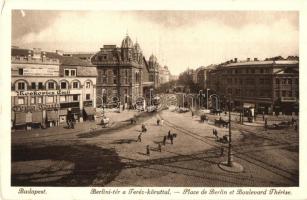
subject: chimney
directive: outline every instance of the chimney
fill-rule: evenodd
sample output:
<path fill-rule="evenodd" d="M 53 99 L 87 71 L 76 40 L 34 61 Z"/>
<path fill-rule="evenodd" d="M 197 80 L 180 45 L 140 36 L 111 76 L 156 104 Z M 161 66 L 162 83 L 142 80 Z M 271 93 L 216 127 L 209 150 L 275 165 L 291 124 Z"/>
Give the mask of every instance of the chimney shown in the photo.
<path fill-rule="evenodd" d="M 258 58 L 254 58 L 254 61 L 258 61 Z"/>
<path fill-rule="evenodd" d="M 234 62 L 237 63 L 237 58 L 234 58 Z"/>
<path fill-rule="evenodd" d="M 234 62 L 232 58 L 230 61 L 230 63 L 233 63 Z"/>
<path fill-rule="evenodd" d="M 250 58 L 247 58 L 247 62 L 251 61 L 250 60 Z"/>

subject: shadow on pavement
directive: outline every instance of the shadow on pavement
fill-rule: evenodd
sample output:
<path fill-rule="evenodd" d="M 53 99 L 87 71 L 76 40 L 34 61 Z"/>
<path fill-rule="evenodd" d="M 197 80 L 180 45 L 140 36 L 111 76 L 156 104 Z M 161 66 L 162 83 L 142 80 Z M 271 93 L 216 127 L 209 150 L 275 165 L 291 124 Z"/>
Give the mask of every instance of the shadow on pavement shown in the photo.
<path fill-rule="evenodd" d="M 114 149 L 103 149 L 96 146 L 88 145 L 80 145 L 73 144 L 69 145 L 61 145 L 38 147 L 24 146 L 26 145 L 12 147 L 12 160 L 11 185 L 14 186 L 103 186 L 113 180 L 120 172 L 124 166 Z M 62 163 L 70 163 L 70 169 L 65 168 Z M 47 164 L 51 161 L 53 165 Z"/>

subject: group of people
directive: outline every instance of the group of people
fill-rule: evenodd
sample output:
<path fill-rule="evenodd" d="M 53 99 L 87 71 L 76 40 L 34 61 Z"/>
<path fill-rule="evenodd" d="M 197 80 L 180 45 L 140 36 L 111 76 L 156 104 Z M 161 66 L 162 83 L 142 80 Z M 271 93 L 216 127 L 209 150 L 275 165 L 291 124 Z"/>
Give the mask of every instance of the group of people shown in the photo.
<path fill-rule="evenodd" d="M 164 120 L 163 119 L 159 120 L 161 119 L 157 119 L 157 126 L 161 126 L 159 125 L 163 126 L 164 122 Z"/>

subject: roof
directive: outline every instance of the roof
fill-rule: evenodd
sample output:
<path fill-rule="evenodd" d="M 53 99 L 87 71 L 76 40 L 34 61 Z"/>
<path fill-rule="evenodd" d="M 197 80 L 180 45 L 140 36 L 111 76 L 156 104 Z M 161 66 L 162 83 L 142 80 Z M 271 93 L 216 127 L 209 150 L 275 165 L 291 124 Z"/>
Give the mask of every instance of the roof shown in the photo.
<path fill-rule="evenodd" d="M 242 61 L 244 62 L 239 62 L 227 64 L 225 66 L 231 67 L 232 66 L 242 66 L 257 65 L 271 65 L 275 62 L 273 61 Z"/>

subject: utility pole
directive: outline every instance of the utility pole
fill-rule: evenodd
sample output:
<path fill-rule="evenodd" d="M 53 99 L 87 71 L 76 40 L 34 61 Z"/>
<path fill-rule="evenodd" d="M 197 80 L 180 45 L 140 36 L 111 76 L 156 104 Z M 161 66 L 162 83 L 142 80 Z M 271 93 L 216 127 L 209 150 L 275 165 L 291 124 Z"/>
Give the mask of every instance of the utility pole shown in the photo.
<path fill-rule="evenodd" d="M 230 168 L 232 166 L 232 162 L 231 147 L 232 149 L 231 142 L 231 135 L 232 137 L 231 128 L 231 97 L 229 93 L 229 107 L 228 105 L 229 111 L 229 141 L 228 145 L 229 143 L 228 148 L 228 161 L 227 163 Z"/>

